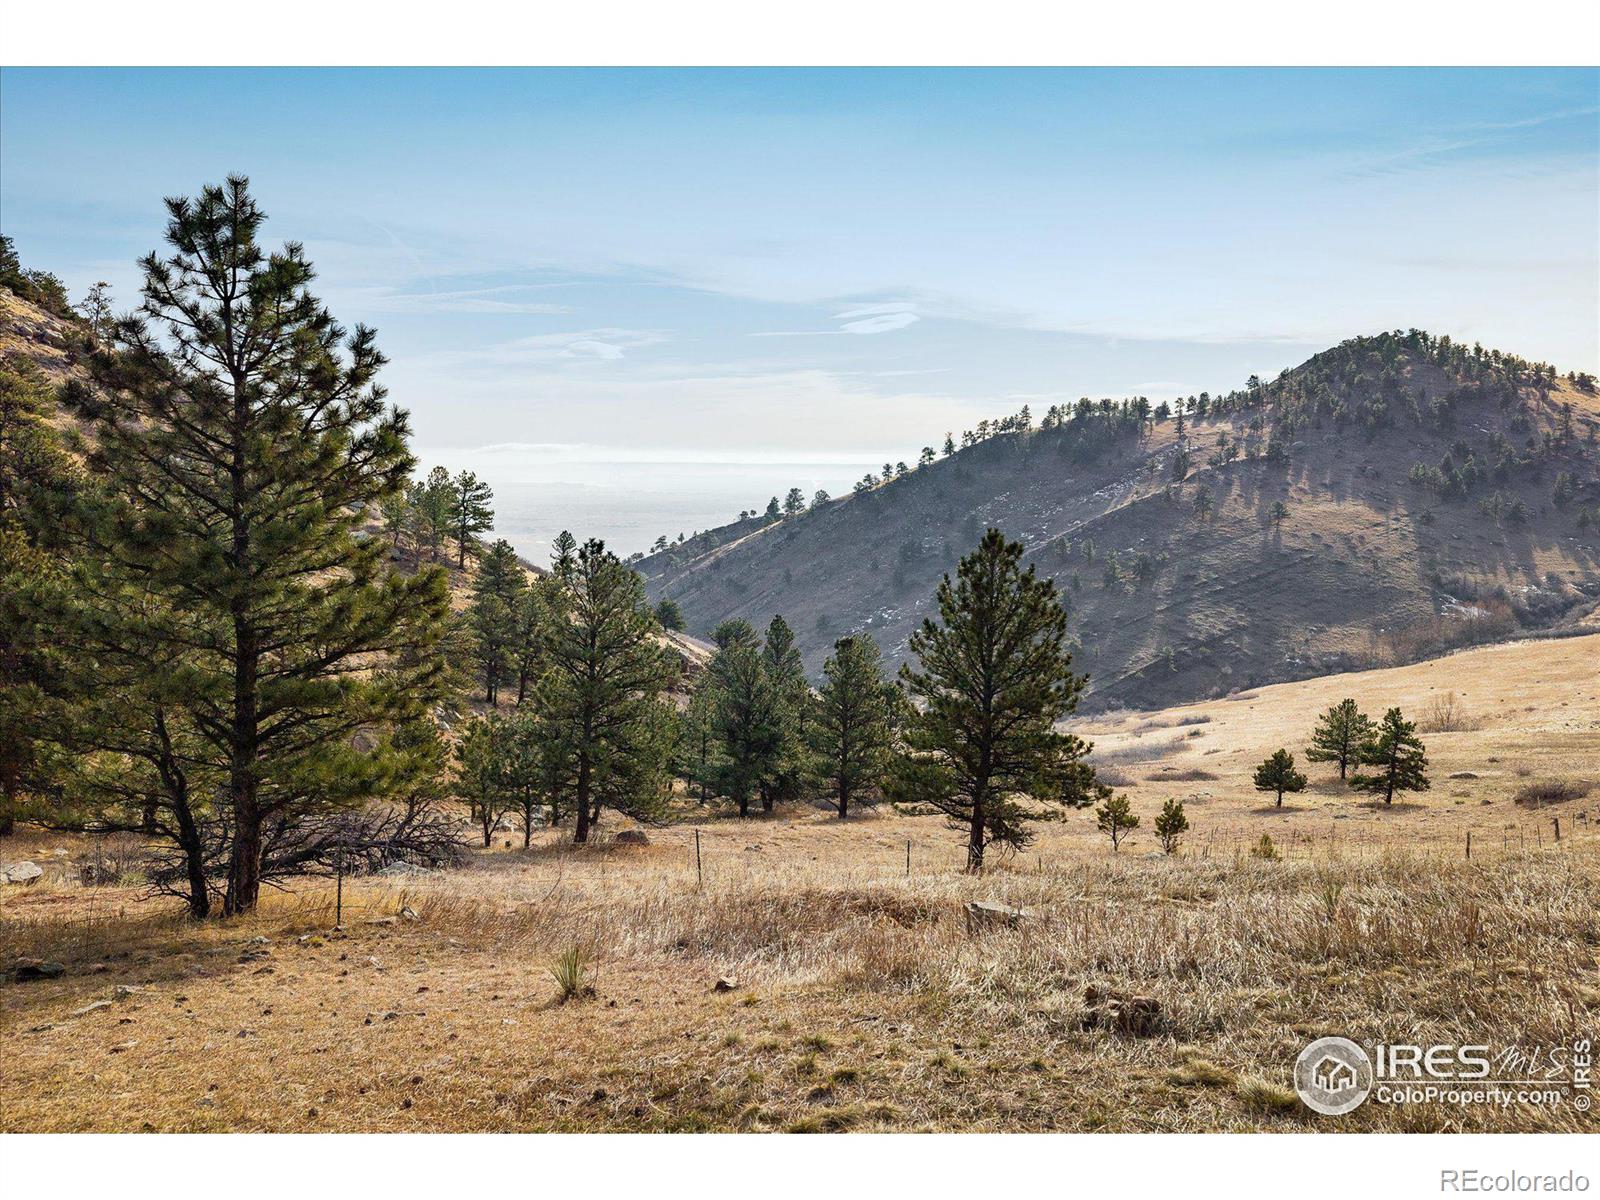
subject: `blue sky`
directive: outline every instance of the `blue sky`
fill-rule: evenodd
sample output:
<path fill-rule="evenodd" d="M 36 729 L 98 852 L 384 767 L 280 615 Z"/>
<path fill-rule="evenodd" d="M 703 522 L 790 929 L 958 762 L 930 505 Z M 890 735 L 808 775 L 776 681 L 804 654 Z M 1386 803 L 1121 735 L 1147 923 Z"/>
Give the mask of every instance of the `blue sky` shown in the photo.
<path fill-rule="evenodd" d="M 501 478 L 550 459 L 896 459 L 988 415 L 1089 395 L 1179 395 L 1275 372 L 1348 335 L 1416 325 L 1587 371 L 1600 367 L 1600 75 L 1595 70 L 530 70 L 50 70 L 0 72 L 0 221 L 27 263 L 56 271 L 76 293 L 104 278 L 126 305 L 136 296 L 135 257 L 159 244 L 162 197 L 245 171 L 270 217 L 268 237 L 306 242 L 336 316 L 377 326 L 394 398 L 412 410 L 423 452 L 498 463 Z"/>

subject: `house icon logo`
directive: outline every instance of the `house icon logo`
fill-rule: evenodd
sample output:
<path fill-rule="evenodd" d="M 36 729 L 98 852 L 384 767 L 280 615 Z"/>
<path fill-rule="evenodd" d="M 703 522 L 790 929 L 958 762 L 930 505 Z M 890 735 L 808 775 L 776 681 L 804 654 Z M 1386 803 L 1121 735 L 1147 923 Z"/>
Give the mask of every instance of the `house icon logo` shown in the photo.
<path fill-rule="evenodd" d="M 1325 1037 L 1312 1042 L 1298 1055 L 1293 1073 L 1297 1093 L 1308 1108 L 1323 1115 L 1336 1116 L 1352 1111 L 1365 1101 L 1373 1085 L 1373 1065 L 1364 1049 L 1348 1039 L 1340 1037 Z"/>

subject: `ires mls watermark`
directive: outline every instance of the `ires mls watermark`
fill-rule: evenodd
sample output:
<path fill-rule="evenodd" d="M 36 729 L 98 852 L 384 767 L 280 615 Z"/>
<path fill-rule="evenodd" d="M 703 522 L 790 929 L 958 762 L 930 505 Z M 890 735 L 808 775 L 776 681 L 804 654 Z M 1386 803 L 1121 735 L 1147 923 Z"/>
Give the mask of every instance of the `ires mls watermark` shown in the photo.
<path fill-rule="evenodd" d="M 1344 1037 L 1325 1037 L 1312 1042 L 1299 1055 L 1292 1070 L 1296 1091 L 1307 1107 L 1329 1117 L 1349 1113 L 1370 1099 L 1381 1104 L 1434 1103 L 1461 1105 L 1570 1105 L 1578 1112 L 1588 1112 L 1592 1104 L 1593 1063 L 1591 1039 L 1576 1037 L 1569 1045 L 1494 1048 L 1485 1044 L 1441 1044 L 1377 1043 L 1369 1049 Z"/>

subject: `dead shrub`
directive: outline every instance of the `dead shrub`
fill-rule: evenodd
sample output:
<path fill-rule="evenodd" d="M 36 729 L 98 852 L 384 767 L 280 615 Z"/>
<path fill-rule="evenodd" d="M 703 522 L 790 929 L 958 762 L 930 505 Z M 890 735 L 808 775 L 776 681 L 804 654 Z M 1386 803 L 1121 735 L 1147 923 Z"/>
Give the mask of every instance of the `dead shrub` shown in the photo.
<path fill-rule="evenodd" d="M 1540 807 L 1544 805 L 1569 801 L 1585 797 L 1591 789 L 1589 782 L 1566 779 L 1552 779 L 1539 781 L 1525 785 L 1516 792 L 1513 798 L 1516 805 L 1527 807 Z"/>
<path fill-rule="evenodd" d="M 1470 712 L 1453 691 L 1432 698 L 1425 707 L 1418 723 L 1420 732 L 1443 733 L 1470 731 L 1482 728 L 1484 719 Z"/>

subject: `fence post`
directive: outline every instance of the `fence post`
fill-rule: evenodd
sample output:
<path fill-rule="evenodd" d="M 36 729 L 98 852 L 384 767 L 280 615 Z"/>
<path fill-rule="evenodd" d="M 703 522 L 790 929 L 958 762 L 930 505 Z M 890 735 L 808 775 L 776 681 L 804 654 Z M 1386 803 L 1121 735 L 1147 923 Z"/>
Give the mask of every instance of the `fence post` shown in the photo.
<path fill-rule="evenodd" d="M 1466 859 L 1470 860 L 1472 847 L 1472 833 L 1470 829 L 1466 832 Z"/>
<path fill-rule="evenodd" d="M 906 877 L 910 879 L 911 871 L 912 844 L 911 839 L 908 838 L 906 844 Z"/>
<path fill-rule="evenodd" d="M 701 834 L 699 829 L 695 829 L 695 856 L 697 875 L 697 886 L 703 887 L 703 872 L 701 850 Z"/>
<path fill-rule="evenodd" d="M 1555 841 L 1558 842 L 1561 840 L 1561 831 L 1559 817 L 1554 817 L 1553 820 Z"/>
<path fill-rule="evenodd" d="M 342 887 L 345 868 L 345 851 L 341 842 L 336 858 L 336 928 L 342 926 Z"/>

